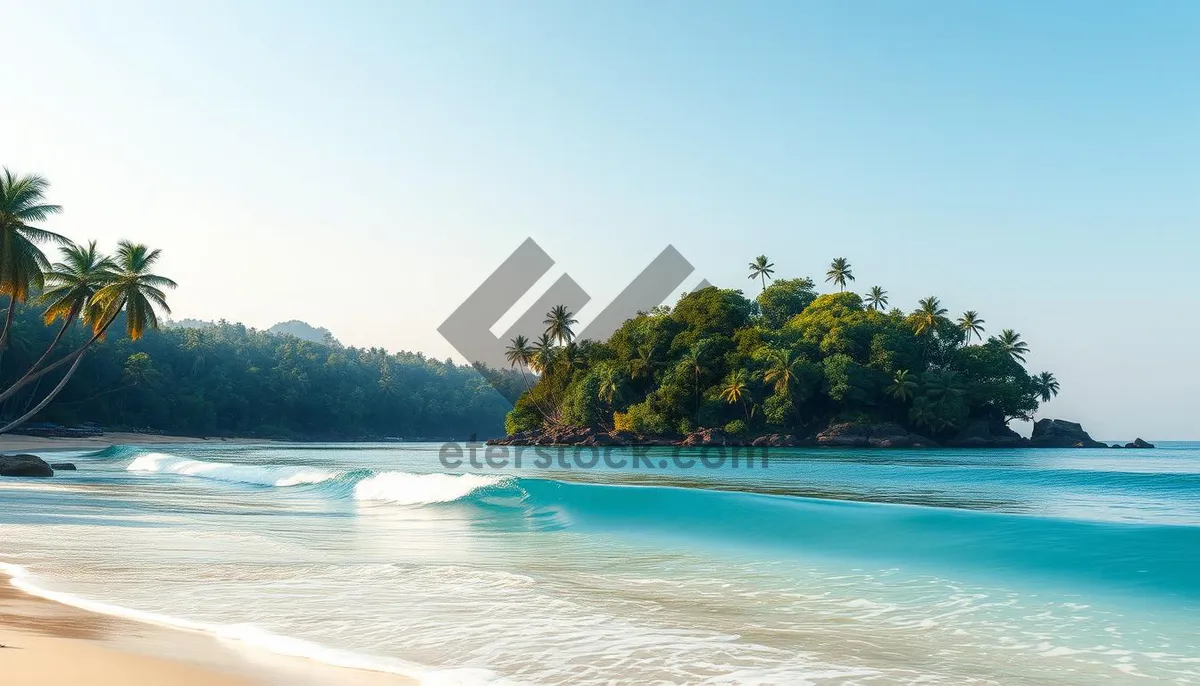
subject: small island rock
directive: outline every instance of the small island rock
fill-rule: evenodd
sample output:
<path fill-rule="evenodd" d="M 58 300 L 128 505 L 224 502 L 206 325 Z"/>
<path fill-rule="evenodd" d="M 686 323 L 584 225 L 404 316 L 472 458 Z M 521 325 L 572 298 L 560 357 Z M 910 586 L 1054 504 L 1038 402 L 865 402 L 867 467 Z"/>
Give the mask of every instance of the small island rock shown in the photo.
<path fill-rule="evenodd" d="M 1063 420 L 1045 418 L 1037 421 L 1034 425 L 1030 441 L 1032 447 L 1053 447 L 1062 448 L 1071 447 L 1094 448 L 1108 448 L 1107 444 L 1093 440 L 1087 432 L 1083 430 L 1080 424 Z"/>
<path fill-rule="evenodd" d="M 1155 445 L 1144 440 L 1139 437 L 1132 442 L 1125 445 L 1125 448 L 1144 449 L 1150 449 L 1155 448 Z"/>

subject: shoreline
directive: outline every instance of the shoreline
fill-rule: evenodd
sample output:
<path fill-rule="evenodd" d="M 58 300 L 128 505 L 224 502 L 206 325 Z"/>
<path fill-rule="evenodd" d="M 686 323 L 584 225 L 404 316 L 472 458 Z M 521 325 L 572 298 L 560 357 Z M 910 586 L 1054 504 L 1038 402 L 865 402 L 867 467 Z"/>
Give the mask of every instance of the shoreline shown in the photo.
<path fill-rule="evenodd" d="M 9 574 L 0 571 L 0 663 L 6 686 L 48 686 L 64 684 L 96 686 L 169 683 L 184 686 L 258 686 L 268 683 L 249 676 L 207 665 L 203 661 L 157 655 L 153 646 L 165 638 L 199 639 L 203 637 L 173 637 L 156 627 L 89 612 L 30 594 L 17 587 Z M 189 641 L 188 652 L 196 651 L 196 657 L 208 650 L 215 652 L 221 648 L 215 641 Z M 137 643 L 144 643 L 145 651 L 133 649 Z"/>
<path fill-rule="evenodd" d="M 88 451 L 100 450 L 117 445 L 223 444 L 224 443 L 243 445 L 261 444 L 266 445 L 284 443 L 285 441 L 270 439 L 233 437 L 221 438 L 205 438 L 171 435 L 128 432 L 107 432 L 100 436 L 75 438 L 71 437 L 46 437 L 11 434 L 0 435 L 0 453 L 28 452 L 33 453 L 45 452 Z"/>
<path fill-rule="evenodd" d="M 21 587 L 22 579 L 6 569 L 0 569 L 0 673 L 6 686 L 158 686 L 162 684 L 192 686 L 411 686 L 415 681 L 386 673 L 337 667 L 304 658 L 269 653 L 210 635 L 93 611 L 45 597 Z"/>

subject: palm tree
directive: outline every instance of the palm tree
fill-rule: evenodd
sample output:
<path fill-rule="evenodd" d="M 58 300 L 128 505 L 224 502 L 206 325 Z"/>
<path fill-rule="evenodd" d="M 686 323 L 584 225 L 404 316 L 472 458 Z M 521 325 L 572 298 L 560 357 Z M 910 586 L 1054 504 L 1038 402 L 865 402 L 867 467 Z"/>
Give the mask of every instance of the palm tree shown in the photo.
<path fill-rule="evenodd" d="M 53 351 L 76 318 L 83 312 L 86 321 L 91 322 L 95 317 L 95 312 L 87 313 L 97 292 L 109 282 L 116 267 L 112 260 L 96 251 L 96 241 L 90 241 L 86 247 L 72 244 L 59 248 L 64 262 L 55 263 L 49 272 L 44 275 L 45 289 L 40 298 L 41 302 L 48 303 L 43 319 L 48 326 L 61 318 L 62 324 L 53 340 L 40 358 L 29 368 L 28 373 L 37 371 Z"/>
<path fill-rule="evenodd" d="M 553 339 L 549 333 L 544 332 L 533 346 L 533 354 L 531 360 L 531 367 L 536 371 L 543 374 L 548 373 L 553 367 L 557 354 Z"/>
<path fill-rule="evenodd" d="M 578 323 L 573 313 L 568 310 L 565 305 L 556 305 L 551 309 L 543 323 L 547 327 L 546 332 L 552 339 L 560 343 L 568 343 L 572 341 L 575 335 L 572 327 Z"/>
<path fill-rule="evenodd" d="M 965 332 L 965 343 L 969 343 L 971 335 L 974 334 L 978 340 L 982 340 L 982 333 L 986 332 L 982 325 L 986 322 L 980 317 L 978 312 L 973 310 L 968 310 L 956 321 L 957 325 Z"/>
<path fill-rule="evenodd" d="M 635 379 L 648 378 L 652 376 L 655 363 L 651 346 L 647 345 L 642 345 L 637 350 L 637 354 L 630 362 L 630 378 Z"/>
<path fill-rule="evenodd" d="M 865 299 L 868 308 L 877 311 L 882 311 L 888 304 L 887 291 L 878 286 L 873 286 L 867 294 Z"/>
<path fill-rule="evenodd" d="M 107 274 L 104 285 L 94 293 L 84 319 L 93 326 L 93 335 L 85 345 L 71 354 L 33 374 L 27 374 L 25 380 L 12 386 L 0 395 L 0 402 L 25 383 L 41 376 L 57 367 L 70 362 L 71 366 L 55 388 L 33 409 L 0 429 L 0 434 L 10 431 L 41 411 L 66 385 L 78 367 L 89 347 L 102 337 L 119 313 L 124 311 L 126 316 L 126 333 L 133 340 L 140 339 L 147 329 L 158 329 L 157 308 L 161 308 L 166 315 L 171 313 L 163 290 L 177 287 L 173 280 L 149 272 L 159 258 L 160 250 L 151 250 L 143 244 L 120 241 L 114 261 L 114 268 Z"/>
<path fill-rule="evenodd" d="M 741 402 L 748 421 L 750 417 L 747 402 L 749 395 L 749 376 L 745 369 L 737 369 L 729 373 L 725 380 L 720 397 L 730 404 Z"/>
<path fill-rule="evenodd" d="M 506 347 L 505 356 L 511 367 L 515 367 L 521 364 L 523 376 L 525 368 L 529 367 L 533 357 L 533 349 L 529 344 L 528 340 L 524 335 L 519 335 L 510 340 L 510 345 Z"/>
<path fill-rule="evenodd" d="M 1047 402 L 1059 394 L 1060 385 L 1052 373 L 1043 371 L 1033 378 L 1033 382 L 1036 396 L 1043 402 Z"/>
<path fill-rule="evenodd" d="M 31 226 L 31 223 L 44 221 L 54 214 L 61 212 L 61 206 L 44 203 L 45 192 L 49 189 L 48 180 L 36 175 L 17 176 L 6 167 L 0 177 L 0 294 L 9 296 L 9 306 L 0 334 L 0 356 L 7 346 L 9 334 L 17 303 L 25 302 L 31 289 L 40 289 L 43 284 L 43 274 L 51 265 L 37 245 L 48 241 L 66 245 L 69 241 L 59 234 Z"/>
<path fill-rule="evenodd" d="M 527 338 L 521 334 L 510 340 L 510 345 L 506 347 L 505 355 L 512 368 L 519 365 L 526 391 L 535 407 L 545 420 L 547 415 L 539 401 L 530 394 L 531 387 L 526 370 L 534 368 L 536 351 L 529 343 Z"/>
<path fill-rule="evenodd" d="M 765 255 L 761 255 L 756 258 L 754 262 L 749 263 L 750 272 L 747 279 L 751 279 L 759 278 L 762 283 L 762 288 L 765 292 L 765 281 L 770 278 L 774 272 L 773 265 Z"/>
<path fill-rule="evenodd" d="M 856 280 L 851 271 L 851 266 L 846 258 L 840 257 L 834 259 L 831 263 L 830 268 L 827 272 L 826 282 L 832 282 L 838 285 L 840 291 L 844 289 L 848 281 Z"/>
<path fill-rule="evenodd" d="M 602 371 L 600 377 L 600 384 L 598 390 L 598 398 L 611 406 L 615 399 L 619 398 L 623 389 L 624 381 L 619 371 L 615 367 L 607 366 Z"/>
<path fill-rule="evenodd" d="M 696 402 L 696 423 L 699 424 L 700 400 L 700 377 L 704 370 L 704 363 L 701 357 L 699 348 L 693 345 L 682 357 L 680 363 L 693 373 Z"/>
<path fill-rule="evenodd" d="M 767 359 L 768 365 L 764 372 L 763 380 L 767 383 L 772 384 L 776 393 L 782 395 L 788 395 L 796 378 L 798 367 L 802 359 L 791 350 L 787 349 L 772 348 L 767 351 Z"/>
<path fill-rule="evenodd" d="M 923 379 L 926 394 L 932 398 L 940 398 L 963 395 L 964 390 L 959 380 L 957 372 L 950 370 L 937 370 L 926 372 Z"/>
<path fill-rule="evenodd" d="M 897 370 L 894 375 L 892 384 L 887 387 L 886 392 L 899 401 L 904 402 L 912 399 L 918 386 L 916 381 L 908 370 Z"/>
<path fill-rule="evenodd" d="M 940 300 L 935 296 L 930 296 L 919 301 L 919 308 L 917 312 L 918 317 L 915 328 L 917 334 L 920 335 L 932 330 L 936 327 L 937 321 L 947 313 L 947 310 L 941 306 Z"/>
<path fill-rule="evenodd" d="M 1012 329 L 1004 329 L 998 338 L 994 337 L 990 340 L 996 340 L 1012 358 L 1022 363 L 1025 363 L 1025 356 L 1029 351 L 1028 344 L 1021 340 L 1020 335 Z"/>

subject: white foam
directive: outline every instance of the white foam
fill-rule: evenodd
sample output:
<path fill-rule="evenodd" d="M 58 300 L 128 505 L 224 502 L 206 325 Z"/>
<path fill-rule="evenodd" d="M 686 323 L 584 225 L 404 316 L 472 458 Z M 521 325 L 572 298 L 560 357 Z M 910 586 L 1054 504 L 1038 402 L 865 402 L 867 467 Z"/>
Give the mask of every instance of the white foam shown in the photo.
<path fill-rule="evenodd" d="M 389 502 L 394 504 L 411 505 L 451 502 L 462 498 L 479 489 L 500 484 L 504 477 L 469 474 L 445 474 L 441 473 L 417 474 L 402 472 L 384 472 L 364 479 L 355 485 L 354 496 L 357 500 Z"/>
<path fill-rule="evenodd" d="M 205 478 L 229 482 L 268 486 L 288 486 L 319 483 L 338 477 L 339 472 L 307 467 L 272 465 L 248 465 L 201 461 L 160 453 L 149 453 L 136 457 L 125 470 L 136 472 L 167 473 Z"/>
<path fill-rule="evenodd" d="M 40 587 L 31 582 L 27 570 L 21 566 L 0 562 L 0 571 L 9 575 L 11 584 L 26 593 L 95 613 L 116 616 L 175 629 L 212 634 L 223 640 L 236 642 L 280 655 L 312 660 L 337 667 L 395 674 L 413 679 L 427 686 L 483 686 L 494 682 L 497 678 L 496 673 L 486 669 L 468 668 L 434 669 L 395 658 L 370 656 L 323 646 L 309 641 L 278 635 L 248 624 L 224 625 L 200 622 L 118 606 Z"/>

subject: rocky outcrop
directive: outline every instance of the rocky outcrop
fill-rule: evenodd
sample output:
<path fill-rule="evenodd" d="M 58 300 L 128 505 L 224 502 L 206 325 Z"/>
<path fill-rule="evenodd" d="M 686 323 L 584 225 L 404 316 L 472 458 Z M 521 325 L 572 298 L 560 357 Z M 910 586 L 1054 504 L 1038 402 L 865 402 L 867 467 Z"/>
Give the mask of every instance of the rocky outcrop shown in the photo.
<path fill-rule="evenodd" d="M 1106 444 L 1093 440 L 1087 432 L 1083 430 L 1080 424 L 1063 420 L 1045 418 L 1037 421 L 1034 425 L 1030 441 L 1031 447 L 1045 447 L 1064 448 L 1071 447 L 1094 448 L 1108 448 Z"/>
<path fill-rule="evenodd" d="M 815 440 L 807 439 L 802 439 L 790 434 L 766 434 L 768 435 L 758 436 L 751 441 L 750 445 L 756 447 L 794 447 L 811 446 L 816 445 Z"/>
<path fill-rule="evenodd" d="M 50 463 L 51 468 L 56 471 L 77 471 L 76 465 L 72 463 L 67 463 Z"/>
<path fill-rule="evenodd" d="M 1132 442 L 1125 445 L 1124 448 L 1139 449 L 1150 449 L 1155 448 L 1155 445 L 1144 440 L 1139 437 Z"/>
<path fill-rule="evenodd" d="M 621 431 L 609 432 L 588 427 L 556 427 L 540 431 L 519 432 L 507 437 L 486 441 L 490 445 L 539 446 L 612 446 L 631 445 L 670 446 L 678 444 L 670 437 L 637 434 Z"/>
<path fill-rule="evenodd" d="M 689 447 L 717 445 L 722 446 L 745 445 L 745 441 L 739 437 L 727 435 L 722 429 L 716 428 L 703 429 L 703 428 L 688 435 L 677 444 L 681 446 Z"/>
<path fill-rule="evenodd" d="M 816 439 L 817 445 L 829 447 L 848 447 L 911 448 L 932 447 L 938 445 L 930 439 L 911 432 L 894 423 L 863 424 L 859 423 L 844 423 L 831 426 L 817 435 Z"/>
<path fill-rule="evenodd" d="M 986 419 L 970 420 L 957 435 L 943 443 L 947 446 L 952 447 L 968 448 L 975 447 L 983 448 L 994 447 L 1029 447 L 1030 441 L 1008 427 L 1005 423 Z"/>
<path fill-rule="evenodd" d="M 49 464 L 37 456 L 28 454 L 19 454 L 15 455 L 0 455 L 0 476 L 7 477 L 48 477 L 53 476 L 54 470 Z"/>

